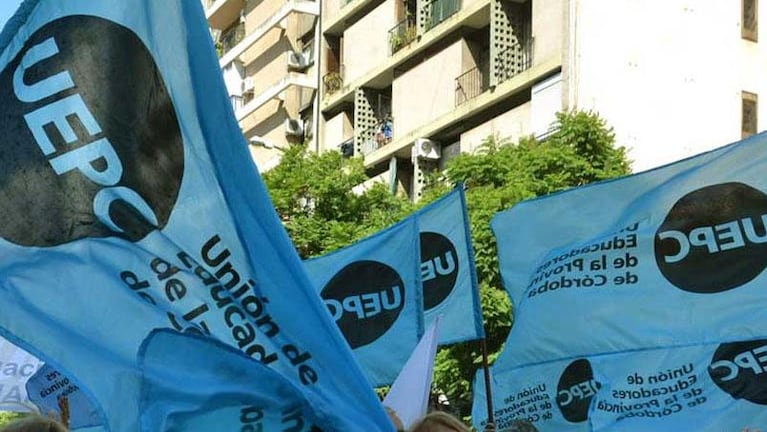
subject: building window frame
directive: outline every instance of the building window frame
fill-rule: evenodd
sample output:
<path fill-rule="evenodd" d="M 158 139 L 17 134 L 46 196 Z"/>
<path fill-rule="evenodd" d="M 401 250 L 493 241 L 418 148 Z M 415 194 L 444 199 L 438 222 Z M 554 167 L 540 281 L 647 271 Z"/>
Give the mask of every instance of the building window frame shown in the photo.
<path fill-rule="evenodd" d="M 758 40 L 758 0 L 741 0 L 741 37 L 746 40 L 757 42 Z"/>
<path fill-rule="evenodd" d="M 742 103 L 741 112 L 741 135 L 744 139 L 757 133 L 758 131 L 758 95 L 754 93 L 746 91 L 742 91 L 741 98 Z"/>

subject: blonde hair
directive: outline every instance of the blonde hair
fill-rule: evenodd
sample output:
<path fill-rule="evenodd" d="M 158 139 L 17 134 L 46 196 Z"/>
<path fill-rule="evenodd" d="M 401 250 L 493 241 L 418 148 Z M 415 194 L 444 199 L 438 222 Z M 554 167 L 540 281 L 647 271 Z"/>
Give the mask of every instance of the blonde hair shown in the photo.
<path fill-rule="evenodd" d="M 441 430 L 437 427 L 441 427 L 451 429 L 456 432 L 470 432 L 469 428 L 459 420 L 453 416 L 445 412 L 439 411 L 433 411 L 415 423 L 409 430 L 409 432 L 436 432 Z"/>
<path fill-rule="evenodd" d="M 68 432 L 66 427 L 54 420 L 42 417 L 38 415 L 31 415 L 8 424 L 1 429 L 0 432 Z"/>

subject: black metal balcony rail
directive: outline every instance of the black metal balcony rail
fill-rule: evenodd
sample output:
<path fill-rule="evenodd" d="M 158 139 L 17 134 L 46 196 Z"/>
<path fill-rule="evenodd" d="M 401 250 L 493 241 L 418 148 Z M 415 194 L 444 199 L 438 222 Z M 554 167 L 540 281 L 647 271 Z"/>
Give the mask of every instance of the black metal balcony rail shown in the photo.
<path fill-rule="evenodd" d="M 409 16 L 401 21 L 391 29 L 389 31 L 389 37 L 390 55 L 392 55 L 411 42 L 417 37 L 417 28 L 415 16 Z"/>
<path fill-rule="evenodd" d="M 223 32 L 216 43 L 216 47 L 219 57 L 223 56 L 243 40 L 246 34 L 245 23 L 240 23 Z"/>
<path fill-rule="evenodd" d="M 393 121 L 390 119 L 384 119 L 374 126 L 363 131 L 359 136 L 361 143 L 360 149 L 363 156 L 365 156 L 382 147 L 390 143 L 393 137 Z"/>
<path fill-rule="evenodd" d="M 343 86 L 344 82 L 344 69 L 342 64 L 338 71 L 332 71 L 325 74 L 322 79 L 324 88 L 324 92 L 325 96 L 329 96 L 335 93 L 340 90 Z"/>
<path fill-rule="evenodd" d="M 460 10 L 461 6 L 461 0 L 431 0 L 424 4 L 422 8 L 422 15 L 426 17 L 424 32 L 433 28 Z"/>
<path fill-rule="evenodd" d="M 489 77 L 488 68 L 486 67 L 475 67 L 463 73 L 455 79 L 455 105 L 456 107 L 467 101 L 472 99 L 478 96 L 484 92 L 489 88 Z"/>
<path fill-rule="evenodd" d="M 528 38 L 521 43 L 517 43 L 499 52 L 496 58 L 495 66 L 493 71 L 499 84 L 528 69 L 533 65 L 533 42 L 532 38 Z"/>

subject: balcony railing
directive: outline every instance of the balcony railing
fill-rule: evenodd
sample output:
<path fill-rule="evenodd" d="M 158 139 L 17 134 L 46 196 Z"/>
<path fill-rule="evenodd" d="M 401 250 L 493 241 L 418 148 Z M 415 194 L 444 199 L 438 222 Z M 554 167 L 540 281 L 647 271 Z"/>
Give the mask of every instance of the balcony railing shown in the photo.
<path fill-rule="evenodd" d="M 233 110 L 236 112 L 244 106 L 244 100 L 243 96 L 235 95 L 230 95 L 230 99 L 233 107 Z"/>
<path fill-rule="evenodd" d="M 389 37 L 390 55 L 392 55 L 411 42 L 417 37 L 417 29 L 415 17 L 409 15 L 407 18 L 399 22 L 396 26 L 389 30 Z"/>
<path fill-rule="evenodd" d="M 223 32 L 216 43 L 216 47 L 219 57 L 223 57 L 228 52 L 244 39 L 246 31 L 244 22 L 230 28 Z"/>
<path fill-rule="evenodd" d="M 364 131 L 360 134 L 361 144 L 361 152 L 363 156 L 365 156 L 382 147 L 390 143 L 393 137 L 393 122 L 391 119 L 387 119 L 380 122 L 375 126 Z"/>
<path fill-rule="evenodd" d="M 344 83 L 344 69 L 342 65 L 339 70 L 335 71 L 329 72 L 323 76 L 324 95 L 328 96 L 334 94 L 342 88 Z"/>
<path fill-rule="evenodd" d="M 456 107 L 467 101 L 472 99 L 478 96 L 484 92 L 489 88 L 489 75 L 487 67 L 475 67 L 463 73 L 455 79 L 455 105 Z"/>
<path fill-rule="evenodd" d="M 422 7 L 423 16 L 426 17 L 425 28 L 425 32 L 433 28 L 460 10 L 461 6 L 461 0 L 431 0 Z"/>
<path fill-rule="evenodd" d="M 522 43 L 517 43 L 503 50 L 496 56 L 496 60 L 494 72 L 499 84 L 528 69 L 532 66 L 533 60 L 533 47 L 532 38 L 528 38 Z"/>

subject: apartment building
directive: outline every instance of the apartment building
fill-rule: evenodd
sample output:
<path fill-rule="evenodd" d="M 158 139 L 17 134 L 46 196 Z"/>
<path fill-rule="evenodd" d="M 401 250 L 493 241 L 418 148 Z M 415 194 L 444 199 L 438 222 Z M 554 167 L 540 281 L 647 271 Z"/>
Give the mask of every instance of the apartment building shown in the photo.
<path fill-rule="evenodd" d="M 557 110 L 589 109 L 598 111 L 615 129 L 618 143 L 629 147 L 636 171 L 647 169 L 740 139 L 765 127 L 765 111 L 758 109 L 758 97 L 766 91 L 767 55 L 765 34 L 760 36 L 758 0 L 705 1 L 684 0 L 321 0 L 321 63 L 319 150 L 338 150 L 347 155 L 362 156 L 373 181 L 381 181 L 417 200 L 427 172 L 441 168 L 454 155 L 472 150 L 491 133 L 515 140 L 524 135 L 545 136 Z"/>
<path fill-rule="evenodd" d="M 315 57 L 319 44 L 317 30 L 320 3 L 314 1 L 298 0 L 201 0 L 220 59 L 220 64 L 236 117 L 248 142 L 252 157 L 261 171 L 266 170 L 278 164 L 282 149 L 292 144 L 307 141 L 312 145 L 316 140 L 318 109 L 317 91 L 319 82 L 318 66 Z"/>
<path fill-rule="evenodd" d="M 220 63 L 236 115 L 259 169 L 266 170 L 279 163 L 280 148 L 306 140 L 314 151 L 335 151 L 363 157 L 372 181 L 388 182 L 392 189 L 418 199 L 425 176 L 461 152 L 472 152 L 487 136 L 495 134 L 513 141 L 528 134 L 545 137 L 556 111 L 571 109 L 595 110 L 615 128 L 617 142 L 629 148 L 635 171 L 651 168 L 740 139 L 765 128 L 767 111 L 758 109 L 760 95 L 767 91 L 767 51 L 758 0 L 705 1 L 690 0 L 202 0 L 220 58 Z"/>

